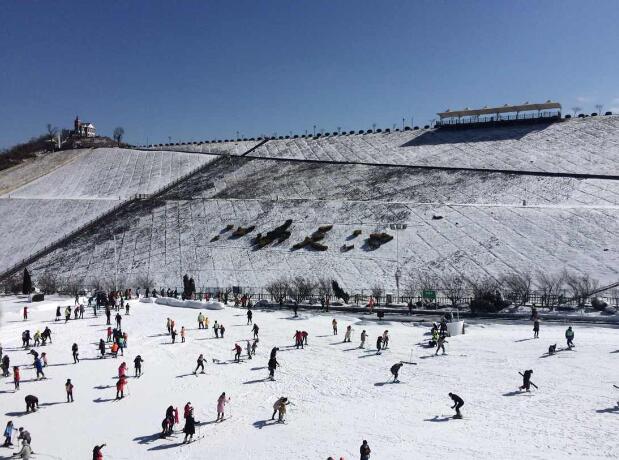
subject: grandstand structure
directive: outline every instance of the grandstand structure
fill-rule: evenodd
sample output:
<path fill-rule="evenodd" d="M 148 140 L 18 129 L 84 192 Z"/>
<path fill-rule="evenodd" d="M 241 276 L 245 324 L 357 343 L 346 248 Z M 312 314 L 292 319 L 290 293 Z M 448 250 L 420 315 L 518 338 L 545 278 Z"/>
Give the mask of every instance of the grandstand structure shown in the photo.
<path fill-rule="evenodd" d="M 29 226 L 52 229 L 49 235 L 34 227 L 17 241 L 3 241 L 0 271 L 7 273 L 28 264 L 35 278 L 48 271 L 89 284 L 120 277 L 128 283 L 147 275 L 159 286 L 179 286 L 184 273 L 193 276 L 198 287 L 262 287 L 280 276 L 324 277 L 338 280 L 343 287 L 356 291 L 379 285 L 387 291 L 395 291 L 395 272 L 400 269 L 404 278 L 418 270 L 441 274 L 453 272 L 467 277 L 500 275 L 514 271 L 563 270 L 589 274 L 607 284 L 619 278 L 619 166 L 619 117 L 607 116 L 562 121 L 453 130 L 431 129 L 231 142 L 175 146 L 175 151 L 104 149 L 80 152 L 77 159 L 0 196 L 1 231 L 7 233 Z M 289 238 L 260 247 L 255 244 L 256 234 L 264 234 L 291 219 Z M 334 226 L 320 242 L 326 249 L 292 248 L 323 225 Z M 366 239 L 373 232 L 386 232 L 394 238 L 376 249 Z M 228 227 L 256 227 L 247 234 L 234 236 Z M 68 225 L 77 229 L 66 238 L 61 235 Z M 29 204 L 28 212 L 19 212 L 19 201 Z M 48 250 L 29 256 L 52 242 Z M 96 224 L 83 225 L 94 217 Z"/>

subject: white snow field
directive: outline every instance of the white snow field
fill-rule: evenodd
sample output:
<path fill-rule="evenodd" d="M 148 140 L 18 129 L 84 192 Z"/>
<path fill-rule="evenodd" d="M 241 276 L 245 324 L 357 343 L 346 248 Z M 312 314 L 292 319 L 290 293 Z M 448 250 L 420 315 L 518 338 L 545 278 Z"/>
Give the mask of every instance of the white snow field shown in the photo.
<path fill-rule="evenodd" d="M 540 340 L 532 340 L 531 323 L 467 325 L 466 334 L 448 339 L 447 355 L 434 357 L 434 351 L 418 345 L 427 341 L 428 328 L 406 323 L 364 321 L 364 316 L 315 314 L 302 311 L 298 319 L 293 319 L 290 311 L 254 312 L 254 320 L 260 327 L 260 340 L 255 359 L 232 363 L 232 346 L 251 338 L 244 310 L 229 308 L 218 311 L 205 311 L 211 324 L 216 320 L 226 326 L 226 339 L 213 339 L 212 330 L 197 330 L 197 310 L 132 302 L 131 314 L 121 320 L 129 341 L 123 357 L 97 359 L 96 342 L 105 336 L 105 316 L 93 317 L 89 308 L 84 320 L 53 322 L 55 306 L 73 302 L 57 298 L 31 306 L 29 321 L 22 321 L 19 313 L 24 299 L 3 298 L 2 308 L 5 312 L 0 337 L 12 363 L 21 365 L 21 390 L 13 392 L 12 377 L 0 379 L 0 403 L 3 428 L 9 419 L 30 431 L 35 458 L 68 460 L 90 458 L 93 446 L 105 442 L 104 459 L 248 459 L 265 460 L 357 458 L 362 439 L 368 439 L 373 459 L 405 460 L 438 455 L 441 459 L 616 459 L 619 442 L 616 434 L 619 415 L 617 361 L 619 346 L 618 329 L 580 325 L 575 326 L 575 350 L 565 351 L 564 333 L 567 324 L 542 323 Z M 48 354 L 47 380 L 36 381 L 31 356 L 20 348 L 22 329 L 39 330 L 51 327 L 53 343 L 37 349 Z M 194 405 L 200 439 L 188 445 L 182 445 L 182 410 L 187 401 Z M 171 439 L 158 439 L 167 406 L 179 407 L 181 422 Z M 123 360 L 129 364 L 127 397 L 115 402 L 116 371 Z M 168 316 L 187 328 L 187 342 L 172 344 L 164 327 Z M 285 425 L 271 422 L 272 405 L 281 395 L 291 399 Z M 280 347 L 277 357 L 280 364 L 273 382 L 265 380 L 269 352 L 274 345 Z M 224 390 L 231 399 L 224 422 L 215 423 L 217 398 Z M 527 393 L 517 391 L 521 381 L 518 371 L 534 369 L 532 381 L 540 388 Z M 465 401 L 462 420 L 453 419 L 448 391 L 460 395 Z M 375 338 L 387 328 L 391 337 L 389 350 L 377 355 L 374 348 Z M 292 336 L 296 329 L 309 331 L 309 345 L 303 350 L 294 349 Z M 399 361 L 409 361 L 418 365 L 404 365 L 400 373 L 401 384 L 390 384 L 390 366 Z M 35 413 L 25 414 L 24 396 L 36 394 L 42 407 Z M 206 374 L 195 377 L 192 373 L 199 353 L 207 357 Z M 133 378 L 133 359 L 139 353 L 144 359 L 142 378 Z M 69 377 L 74 385 L 75 403 L 66 403 L 64 384 Z M 359 350 L 359 335 L 364 328 L 369 334 L 367 349 Z M 79 345 L 81 363 L 72 364 L 71 343 Z M 342 343 L 345 326 L 353 325 L 352 343 Z M 558 354 L 546 358 L 548 345 L 557 343 Z M 338 318 L 339 336 L 332 336 L 331 319 Z M 0 455 L 7 459 L 11 451 L 0 447 Z"/>
<path fill-rule="evenodd" d="M 606 116 L 537 125 L 457 130 L 441 129 L 431 129 L 386 133 L 377 133 L 299 139 L 272 140 L 252 152 L 251 156 L 297 159 L 427 166 L 579 173 L 586 174 L 618 175 L 619 171 L 617 156 L 619 152 L 619 116 Z"/>
<path fill-rule="evenodd" d="M 150 147 L 151 150 L 158 150 L 161 148 L 166 148 L 174 151 L 200 153 L 225 154 L 239 156 L 244 154 L 249 150 L 258 145 L 260 141 L 231 141 L 218 143 L 213 142 L 205 143 L 190 143 L 183 145 L 174 145 L 163 147 Z"/>

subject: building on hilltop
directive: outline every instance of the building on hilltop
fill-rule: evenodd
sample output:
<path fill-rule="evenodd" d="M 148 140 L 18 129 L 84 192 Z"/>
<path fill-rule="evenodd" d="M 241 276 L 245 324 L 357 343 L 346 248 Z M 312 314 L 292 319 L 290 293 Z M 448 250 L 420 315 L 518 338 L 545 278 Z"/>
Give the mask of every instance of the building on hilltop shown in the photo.
<path fill-rule="evenodd" d="M 440 118 L 436 123 L 436 127 L 470 127 L 490 124 L 497 125 L 537 122 L 539 121 L 546 122 L 557 121 L 561 119 L 561 104 L 549 100 L 544 103 L 532 103 L 526 102 L 519 105 L 506 105 L 498 107 L 485 107 L 478 109 L 469 109 L 468 107 L 462 110 L 455 110 L 447 109 L 446 111 L 437 113 Z"/>
<path fill-rule="evenodd" d="M 87 137 L 89 138 L 96 137 L 96 129 L 94 124 L 90 122 L 81 122 L 77 115 L 74 121 L 74 134 L 80 137 Z"/>

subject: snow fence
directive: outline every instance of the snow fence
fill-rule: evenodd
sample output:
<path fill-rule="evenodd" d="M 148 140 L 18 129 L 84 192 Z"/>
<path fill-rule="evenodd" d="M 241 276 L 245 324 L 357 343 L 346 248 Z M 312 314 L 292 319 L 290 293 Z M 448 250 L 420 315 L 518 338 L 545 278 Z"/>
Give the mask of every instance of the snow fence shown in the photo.
<path fill-rule="evenodd" d="M 173 298 L 165 297 L 157 297 L 154 302 L 158 304 L 175 307 L 186 308 L 198 309 L 215 310 L 222 310 L 225 306 L 220 302 L 213 301 L 203 302 L 192 300 L 181 300 Z"/>

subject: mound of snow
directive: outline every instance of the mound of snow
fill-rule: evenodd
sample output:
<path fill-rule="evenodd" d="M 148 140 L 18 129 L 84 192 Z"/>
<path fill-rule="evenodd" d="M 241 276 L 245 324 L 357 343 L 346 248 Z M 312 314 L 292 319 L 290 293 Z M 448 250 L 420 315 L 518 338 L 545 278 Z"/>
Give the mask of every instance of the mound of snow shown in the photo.
<path fill-rule="evenodd" d="M 187 308 L 199 309 L 216 310 L 221 310 L 225 307 L 221 302 L 213 301 L 204 302 L 192 300 L 181 300 L 173 298 L 165 297 L 160 297 L 155 300 L 155 303 L 174 307 Z"/>

